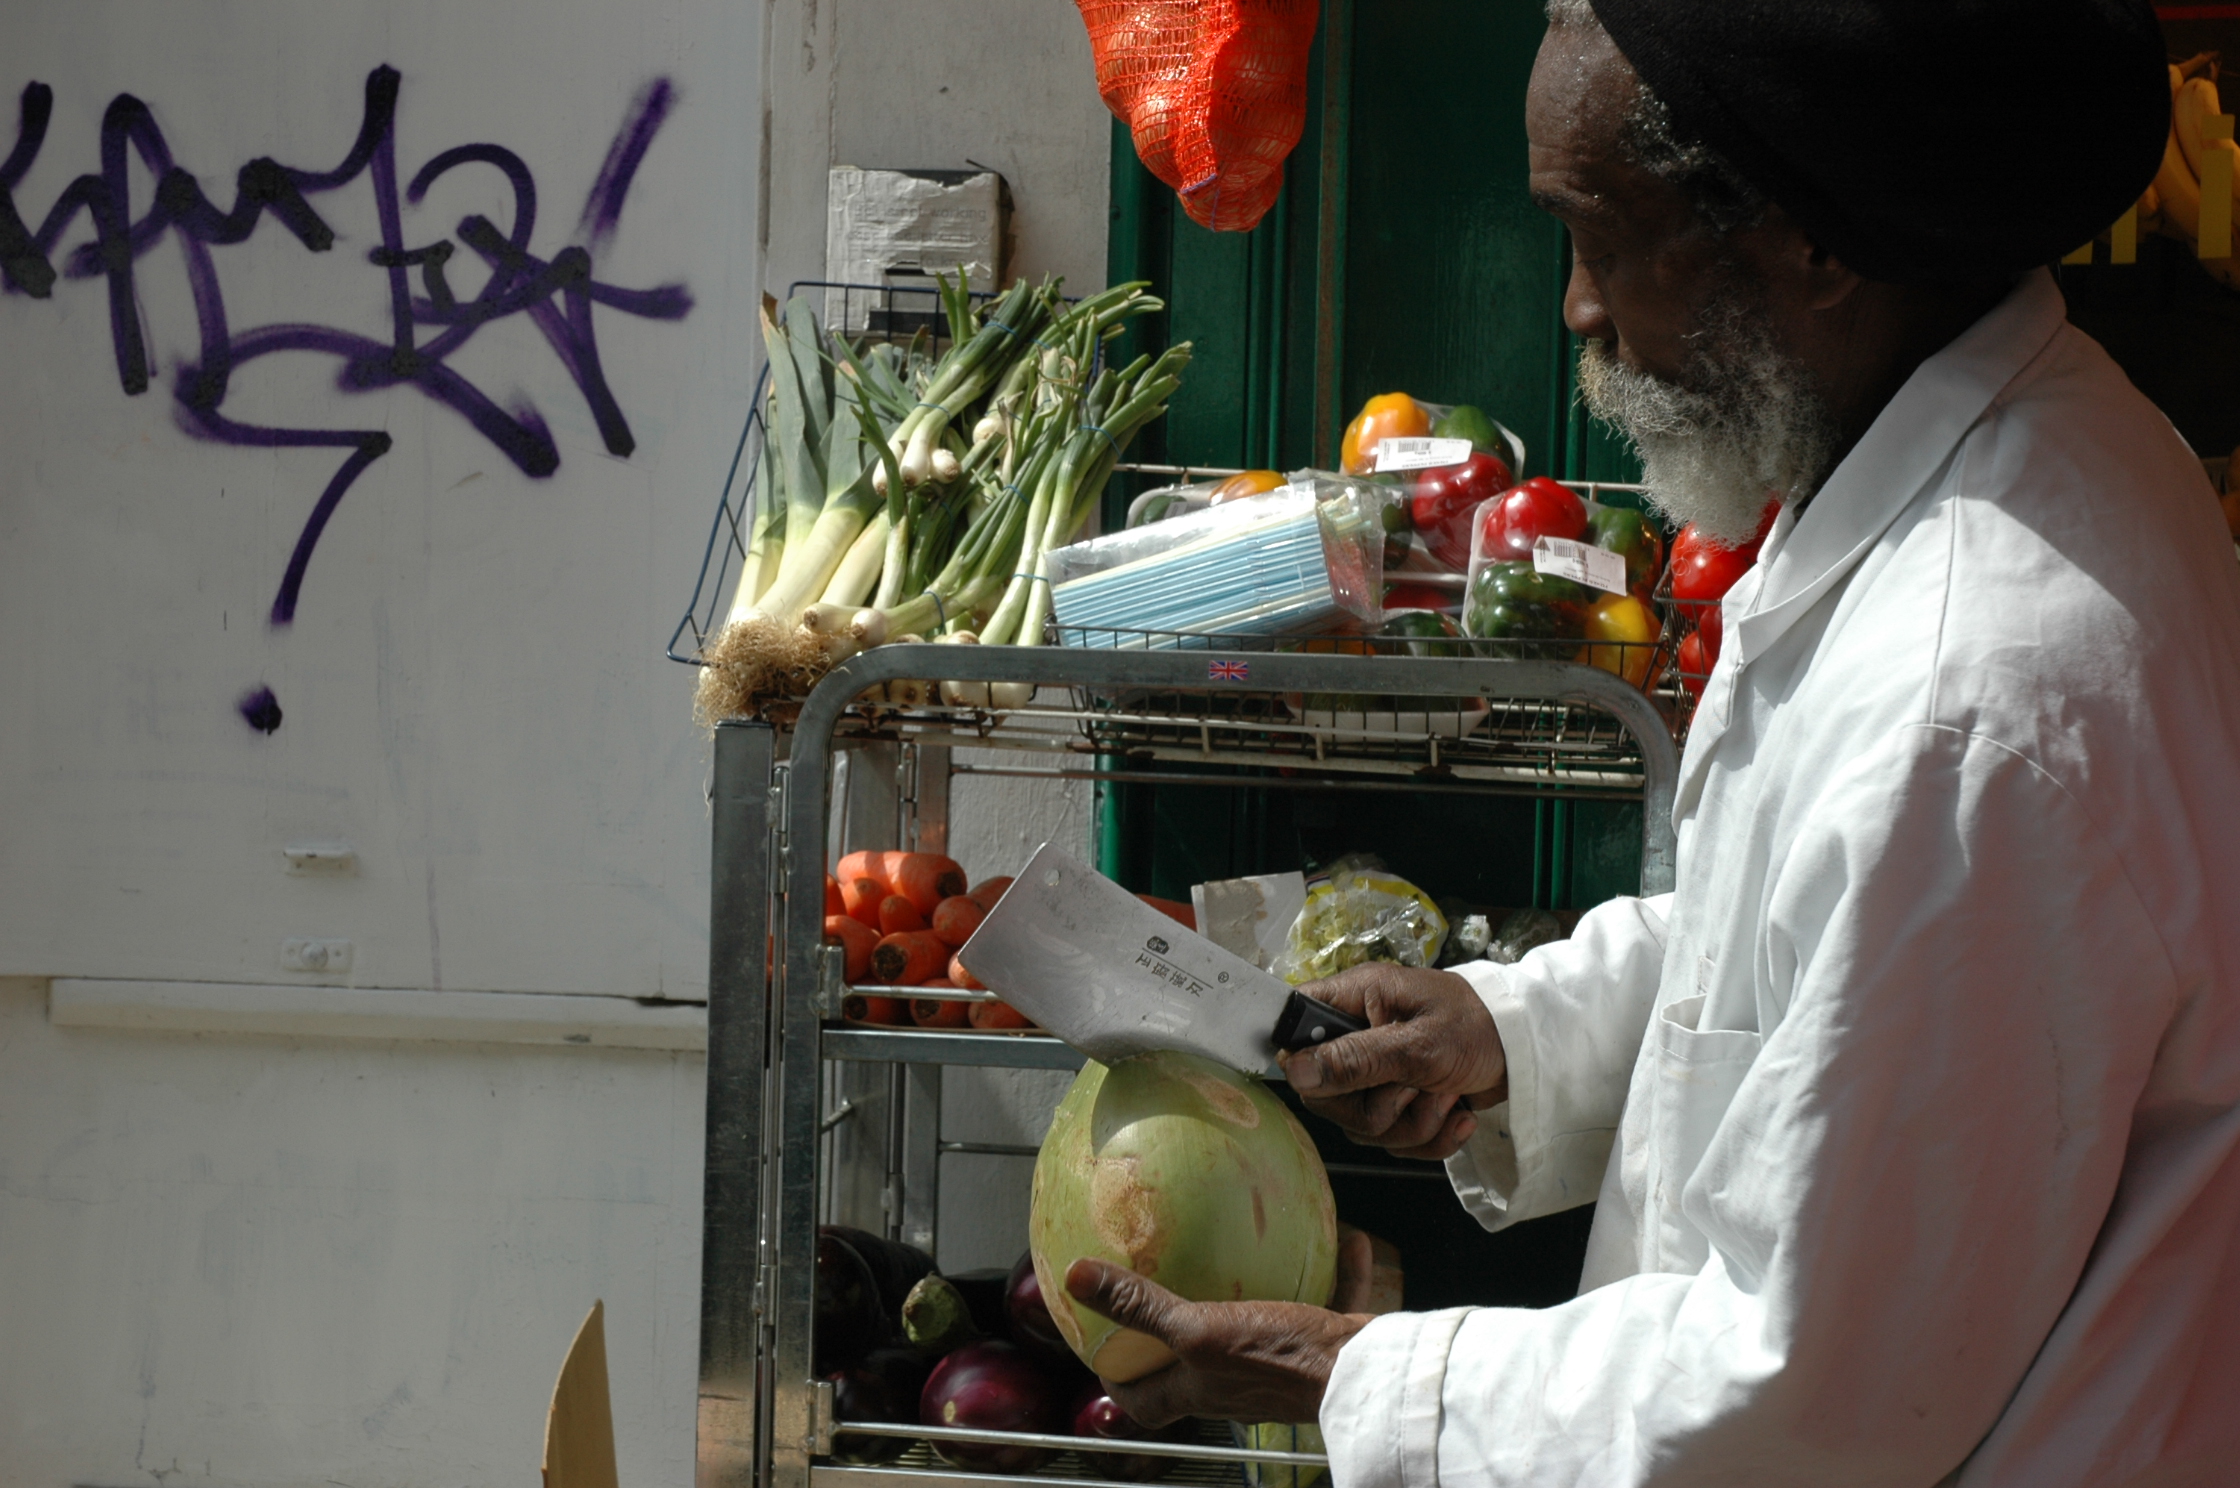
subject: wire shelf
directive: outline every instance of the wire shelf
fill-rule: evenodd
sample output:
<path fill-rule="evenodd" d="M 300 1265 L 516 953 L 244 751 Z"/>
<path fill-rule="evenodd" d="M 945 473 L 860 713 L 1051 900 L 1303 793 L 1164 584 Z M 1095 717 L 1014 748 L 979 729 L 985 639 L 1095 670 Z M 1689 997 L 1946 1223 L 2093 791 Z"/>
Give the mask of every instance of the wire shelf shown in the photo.
<path fill-rule="evenodd" d="M 1607 711 L 1587 704 L 1491 696 L 1441 696 L 1413 680 L 1421 666 L 1441 663 L 1407 653 L 1412 638 L 1354 634 L 1300 637 L 1105 630 L 1093 650 L 1206 651 L 1206 687 L 1110 690 L 1046 684 L 1018 707 L 944 700 L 935 676 L 904 705 L 867 696 L 855 705 L 841 733 L 1073 757 L 1073 765 L 1043 768 L 964 765 L 964 772 L 1127 780 L 1157 762 L 1162 780 L 1176 779 L 1172 766 L 1253 767 L 1278 777 L 1267 783 L 1308 787 L 1325 775 L 1387 774 L 1407 780 L 1410 789 L 1498 787 L 1596 794 L 1639 791 L 1642 759 L 1639 742 Z M 1455 642 L 1474 656 L 1600 666 L 1648 682 L 1645 695 L 1677 739 L 1691 701 L 1671 663 L 1682 627 L 1675 606 L 1660 603 L 1660 635 L 1644 643 L 1519 640 Z M 1389 696 L 1267 690 L 1252 679 L 1256 656 L 1300 653 L 1379 657 L 1387 663 Z M 1064 675 L 1064 661 L 1053 653 L 1051 673 Z M 1068 639 L 1066 627 L 1052 627 L 1052 640 Z"/>
<path fill-rule="evenodd" d="M 1238 1446 L 1235 1429 L 1226 1422 L 1197 1421 L 1197 1438 L 1184 1446 L 1192 1456 L 1171 1455 L 1158 1443 L 1114 1441 L 1089 1448 L 1096 1455 L 1155 1457 L 1169 1464 L 1158 1481 L 1180 1488 L 1211 1488 L 1215 1485 L 1241 1485 L 1253 1481 L 1246 1463 L 1266 1461 L 1261 1471 L 1286 1482 L 1295 1471 L 1300 1477 L 1321 1476 L 1326 1459 L 1320 1453 L 1253 1451 Z M 818 1462 L 817 1477 L 834 1483 L 885 1473 L 924 1474 L 928 1479 L 976 1476 L 984 1470 L 952 1466 L 935 1454 L 927 1440 L 914 1440 L 899 1457 L 877 1465 Z M 1010 1476 L 1009 1481 L 1031 1483 L 1038 1480 L 1114 1482 L 1085 1463 L 1081 1450 L 1062 1450 L 1029 1473 Z M 947 1431 L 940 1434 L 989 1445 L 1002 1444 L 1011 1433 Z M 861 1439 L 860 1429 L 841 1424 L 838 1432 Z M 881 1435 L 904 1435 L 903 1428 L 872 1428 Z"/>

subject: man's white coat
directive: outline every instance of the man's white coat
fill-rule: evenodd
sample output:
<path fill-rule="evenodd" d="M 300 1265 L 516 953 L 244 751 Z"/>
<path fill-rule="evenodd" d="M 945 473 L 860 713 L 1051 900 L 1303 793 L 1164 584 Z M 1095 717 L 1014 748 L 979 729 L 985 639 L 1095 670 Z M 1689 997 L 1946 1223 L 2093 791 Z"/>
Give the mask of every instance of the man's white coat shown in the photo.
<path fill-rule="evenodd" d="M 1781 516 L 1757 566 L 1725 601 L 1725 641 L 1681 763 L 1677 894 L 1598 907 L 1570 940 L 1473 975 L 1508 1048 L 1511 1096 L 1448 1167 L 1460 1198 L 1492 1228 L 1599 1199 L 1581 1296 L 1552 1310 L 1467 1309 L 1379 1318 L 1342 1351 L 1321 1413 L 1338 1488 L 1449 1485 L 1877 1485 L 2039 1488 L 2240 1484 L 2240 571 L 2195 457 L 2095 344 L 2067 324 L 2059 291 L 2042 270 L 1912 377 L 1803 514 Z"/>

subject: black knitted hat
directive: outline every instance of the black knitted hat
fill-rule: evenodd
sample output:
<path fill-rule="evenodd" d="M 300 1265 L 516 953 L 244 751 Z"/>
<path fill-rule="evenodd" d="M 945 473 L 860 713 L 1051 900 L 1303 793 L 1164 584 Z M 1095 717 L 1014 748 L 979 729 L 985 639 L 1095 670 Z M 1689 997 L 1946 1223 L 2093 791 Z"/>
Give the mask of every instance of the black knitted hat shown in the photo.
<path fill-rule="evenodd" d="M 1605 29 L 1648 87 L 1666 103 L 1678 131 L 1711 147 L 1799 222 L 1816 243 L 1868 278 L 1913 283 L 2042 265 L 2089 240 L 2141 195 L 2160 163 L 2170 115 L 2164 42 L 2147 0 L 1589 0 Z"/>

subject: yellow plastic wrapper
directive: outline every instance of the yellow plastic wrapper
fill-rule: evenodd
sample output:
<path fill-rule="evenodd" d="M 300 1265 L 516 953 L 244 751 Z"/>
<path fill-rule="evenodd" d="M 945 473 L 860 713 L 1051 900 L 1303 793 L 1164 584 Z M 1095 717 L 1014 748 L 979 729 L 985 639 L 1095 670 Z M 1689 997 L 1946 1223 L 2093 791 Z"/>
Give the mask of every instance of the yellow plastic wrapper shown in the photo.
<path fill-rule="evenodd" d="M 1294 985 L 1325 978 L 1356 965 L 1378 960 L 1408 966 L 1433 966 L 1446 937 L 1447 921 L 1429 895 L 1412 883 L 1386 870 L 1373 858 L 1350 855 L 1333 864 L 1325 874 L 1309 881 L 1305 904 L 1291 928 L 1278 973 Z"/>

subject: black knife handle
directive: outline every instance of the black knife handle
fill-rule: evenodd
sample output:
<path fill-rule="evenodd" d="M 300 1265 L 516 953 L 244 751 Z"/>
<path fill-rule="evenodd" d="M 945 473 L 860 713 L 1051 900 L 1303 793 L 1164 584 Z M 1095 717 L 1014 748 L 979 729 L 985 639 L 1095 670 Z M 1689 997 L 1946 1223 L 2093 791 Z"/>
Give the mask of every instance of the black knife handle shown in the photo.
<path fill-rule="evenodd" d="M 1366 1030 L 1371 1024 L 1294 990 L 1287 999 L 1274 1027 L 1273 1038 L 1277 1048 L 1286 1052 L 1294 1052 L 1322 1044 L 1345 1034 Z"/>

